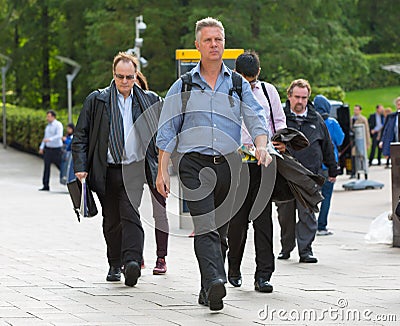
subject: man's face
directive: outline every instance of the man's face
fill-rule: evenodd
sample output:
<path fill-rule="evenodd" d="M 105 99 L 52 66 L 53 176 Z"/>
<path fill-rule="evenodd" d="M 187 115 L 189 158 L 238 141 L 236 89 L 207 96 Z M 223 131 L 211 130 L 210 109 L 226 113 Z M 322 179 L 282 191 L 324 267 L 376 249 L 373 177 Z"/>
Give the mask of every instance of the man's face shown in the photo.
<path fill-rule="evenodd" d="M 400 109 L 400 100 L 397 100 L 396 103 L 396 108 L 398 112 Z"/>
<path fill-rule="evenodd" d="M 222 61 L 222 57 L 224 50 L 224 36 L 220 28 L 216 27 L 204 27 L 198 34 L 198 40 L 195 41 L 195 45 L 197 49 L 201 54 L 201 59 L 207 61 Z"/>
<path fill-rule="evenodd" d="M 293 112 L 297 114 L 301 114 L 305 112 L 309 96 L 307 87 L 302 88 L 297 86 L 295 86 L 292 91 L 292 93 L 288 98 L 290 103 L 290 107 Z"/>
<path fill-rule="evenodd" d="M 49 123 L 53 122 L 55 119 L 55 117 L 50 113 L 49 112 L 46 116 L 46 119 L 48 122 Z"/>
<path fill-rule="evenodd" d="M 377 113 L 380 115 L 383 115 L 384 111 L 384 107 L 381 105 L 379 105 L 377 109 Z"/>
<path fill-rule="evenodd" d="M 130 92 L 134 85 L 136 77 L 136 71 L 135 67 L 132 62 L 119 61 L 115 68 L 114 74 L 114 78 L 116 86 L 119 92 L 125 97 L 129 96 Z"/>

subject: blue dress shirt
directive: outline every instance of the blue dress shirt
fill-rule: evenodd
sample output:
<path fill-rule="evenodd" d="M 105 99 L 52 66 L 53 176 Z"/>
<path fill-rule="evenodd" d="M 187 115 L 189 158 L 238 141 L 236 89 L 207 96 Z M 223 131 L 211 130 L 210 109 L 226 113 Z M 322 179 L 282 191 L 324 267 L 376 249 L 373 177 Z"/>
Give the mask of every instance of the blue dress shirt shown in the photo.
<path fill-rule="evenodd" d="M 235 100 L 232 107 L 228 96 L 229 91 L 233 86 L 231 75 L 232 71 L 223 64 L 215 85 L 216 89 L 212 90 L 200 73 L 200 61 L 197 66 L 191 70 L 193 86 L 185 113 L 182 115 L 182 105 L 181 94 L 182 82 L 179 78 L 171 87 L 166 96 L 158 127 L 157 145 L 161 150 L 172 153 L 178 140 L 177 152 L 181 153 L 196 152 L 207 155 L 225 155 L 235 151 L 241 146 L 241 130 L 242 118 L 253 140 L 260 135 L 268 135 L 265 115 L 265 111 L 255 98 L 248 82 L 243 79 L 242 88 L 242 102 L 240 102 L 239 96 L 234 92 L 232 96 Z"/>
<path fill-rule="evenodd" d="M 45 147 L 50 148 L 61 148 L 63 145 L 62 136 L 63 138 L 63 127 L 62 123 L 55 119 L 50 123 L 49 122 L 45 129 L 44 138 L 42 139 L 49 139 L 49 142 L 46 143 L 42 141 L 40 145 L 40 149 L 44 149 Z"/>

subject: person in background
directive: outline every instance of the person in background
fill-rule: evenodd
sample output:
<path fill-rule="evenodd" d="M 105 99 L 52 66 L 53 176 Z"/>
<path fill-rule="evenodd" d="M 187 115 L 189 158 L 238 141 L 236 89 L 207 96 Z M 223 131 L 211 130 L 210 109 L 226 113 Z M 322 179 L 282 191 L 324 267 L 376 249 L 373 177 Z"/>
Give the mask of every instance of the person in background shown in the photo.
<path fill-rule="evenodd" d="M 109 87 L 99 90 L 93 91 L 86 99 L 78 119 L 72 144 L 72 150 L 76 177 L 80 180 L 87 178 L 91 188 L 98 196 L 101 204 L 103 217 L 103 232 L 107 247 L 107 257 L 109 265 L 109 270 L 105 280 L 112 282 L 121 280 L 121 269 L 125 278 L 125 286 L 135 286 L 141 274 L 141 263 L 143 256 L 144 232 L 140 218 L 139 211 L 145 180 L 150 181 L 154 184 L 157 172 L 157 152 L 153 138 L 157 122 L 152 122 L 151 117 L 143 113 L 148 111 L 154 105 L 161 104 L 161 99 L 153 93 L 144 90 L 135 84 L 137 75 L 138 59 L 130 54 L 120 52 L 114 58 L 112 65 L 112 72 L 113 78 Z M 97 137 L 91 135 L 97 130 Z M 135 123 L 139 118 L 141 123 Z M 145 138 L 150 135 L 150 139 Z"/>
<path fill-rule="evenodd" d="M 370 115 L 368 119 L 370 134 L 372 141 L 371 149 L 369 157 L 369 165 L 370 167 L 375 156 L 375 151 L 377 147 L 377 156 L 378 166 L 382 165 L 381 164 L 381 148 L 378 146 L 380 141 L 381 135 L 382 130 L 384 125 L 384 109 L 383 105 L 376 105 L 376 112 Z"/>
<path fill-rule="evenodd" d="M 384 128 L 383 126 L 382 132 L 383 134 L 383 129 L 384 129 L 386 124 L 388 115 L 390 115 L 392 112 L 392 108 L 390 107 L 388 107 L 384 109 Z M 387 156 L 386 158 L 385 169 L 391 168 L 390 167 L 390 156 Z M 382 135 L 380 140 L 379 145 L 378 145 L 381 150 L 382 148 L 382 143 L 381 139 L 382 139 Z"/>
<path fill-rule="evenodd" d="M 169 225 L 166 210 L 166 199 L 161 195 L 159 193 L 156 188 L 152 183 L 148 183 L 149 189 L 151 193 L 153 216 L 155 223 L 155 233 L 156 245 L 157 247 L 156 252 L 157 256 L 156 265 L 153 270 L 153 275 L 161 275 L 166 273 L 167 267 L 165 258 L 167 255 L 168 242 L 169 234 Z M 137 81 L 139 86 L 143 89 L 148 91 L 148 84 L 146 78 L 141 71 L 137 71 Z M 144 259 L 142 259 L 141 268 L 145 267 L 144 263 Z"/>
<path fill-rule="evenodd" d="M 387 160 L 390 156 L 390 144 L 393 142 L 399 142 L 399 133 L 398 120 L 400 112 L 400 96 L 395 99 L 396 111 L 388 115 L 383 129 L 381 140 L 382 153 Z"/>
<path fill-rule="evenodd" d="M 330 137 L 332 142 L 336 162 L 338 162 L 339 157 L 338 152 L 338 148 L 343 142 L 345 135 L 337 120 L 334 118 L 329 116 L 331 109 L 331 105 L 326 97 L 322 95 L 317 95 L 314 99 L 314 106 L 316 110 L 322 117 L 329 132 Z M 318 225 L 317 234 L 318 236 L 331 235 L 334 233 L 327 229 L 328 217 L 334 185 L 334 182 L 331 182 L 328 177 L 328 169 L 323 163 L 322 167 L 322 171 L 326 179 L 326 180 L 321 190 L 324 200 L 322 201 L 318 218 Z"/>
<path fill-rule="evenodd" d="M 228 234 L 228 281 L 235 287 L 240 287 L 242 283 L 242 277 L 240 269 L 247 237 L 250 213 L 252 209 L 258 194 L 266 192 L 265 189 L 260 189 L 262 170 L 265 168 L 254 163 L 255 161 L 244 161 L 242 164 L 241 174 L 250 174 L 250 179 L 241 176 L 238 188 L 238 194 L 241 189 L 247 189 L 247 194 L 243 203 L 229 223 Z M 252 90 L 257 100 L 264 109 L 266 116 L 270 117 L 268 124 L 268 130 L 271 136 L 278 130 L 286 127 L 286 118 L 283 111 L 279 95 L 275 87 L 271 84 L 257 80 L 261 69 L 258 55 L 254 52 L 247 51 L 236 58 L 235 68 L 236 72 L 240 73 L 250 84 Z M 270 279 L 275 269 L 273 246 L 272 203 L 270 199 L 261 212 L 253 221 L 256 269 L 254 276 L 255 291 L 271 293 L 273 289 Z M 242 124 L 242 144 L 245 146 L 253 146 L 252 140 L 248 133 L 246 127 Z M 274 143 L 275 147 L 282 152 L 286 151 L 284 143 Z M 264 93 L 264 86 L 268 96 L 268 99 Z"/>
<path fill-rule="evenodd" d="M 294 150 L 289 146 L 286 147 L 287 152 L 297 159 L 303 166 L 309 169 L 313 173 L 322 175 L 322 164 L 326 165 L 328 169 L 328 180 L 334 184 L 338 172 L 332 144 L 328 130 L 321 116 L 316 112 L 314 107 L 309 98 L 311 94 L 311 87 L 308 81 L 304 79 L 297 79 L 292 82 L 287 90 L 288 99 L 285 106 L 284 111 L 286 115 L 286 122 L 287 126 L 301 131 L 309 141 L 309 146 L 300 150 Z M 310 209 L 303 206 L 297 198 L 286 202 L 277 202 L 278 214 L 278 218 L 281 228 L 281 241 L 282 249 L 278 256 L 278 259 L 290 259 L 290 254 L 296 244 L 296 239 L 301 263 L 318 263 L 317 258 L 313 256 L 312 244 L 314 240 L 318 225 L 314 212 Z M 298 221 L 296 225 L 296 210 L 298 213 Z"/>
<path fill-rule="evenodd" d="M 61 178 L 60 182 L 63 184 L 67 184 L 75 179 L 75 176 L 73 166 L 72 154 L 71 145 L 73 137 L 73 135 L 75 127 L 73 123 L 69 123 L 66 128 L 67 132 L 67 134 L 62 138 L 63 142 L 62 160 L 61 169 Z"/>
<path fill-rule="evenodd" d="M 56 114 L 53 110 L 49 110 L 46 114 L 46 118 L 48 123 L 45 129 L 44 133 L 44 137 L 40 145 L 39 149 L 39 153 L 43 155 L 44 163 L 43 180 L 42 178 L 43 186 L 39 191 L 50 191 L 49 183 L 51 163 L 55 164 L 58 169 L 61 170 L 62 149 L 63 145 L 62 136 L 63 138 L 63 124 L 56 119 Z"/>
<path fill-rule="evenodd" d="M 362 107 L 358 104 L 354 106 L 354 113 L 351 119 L 350 124 L 350 129 L 353 130 L 353 126 L 355 125 L 362 124 L 364 125 L 365 135 L 366 145 L 366 149 L 367 151 L 370 146 L 370 135 L 369 126 L 367 118 L 364 117 L 361 112 L 362 111 Z M 353 142 L 352 151 L 351 150 L 352 160 L 352 172 L 350 178 L 355 178 L 356 176 L 356 164 L 355 160 L 356 152 L 355 142 Z"/>

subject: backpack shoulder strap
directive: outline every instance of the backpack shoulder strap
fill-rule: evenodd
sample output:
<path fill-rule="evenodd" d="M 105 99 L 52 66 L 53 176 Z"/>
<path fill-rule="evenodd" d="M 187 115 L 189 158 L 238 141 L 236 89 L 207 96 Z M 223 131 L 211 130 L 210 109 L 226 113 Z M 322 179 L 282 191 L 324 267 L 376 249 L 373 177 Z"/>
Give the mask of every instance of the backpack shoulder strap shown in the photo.
<path fill-rule="evenodd" d="M 273 114 L 272 107 L 270 99 L 264 82 L 261 82 L 261 84 L 264 94 L 267 99 L 270 109 L 270 118 L 272 123 L 274 134 L 276 133 L 276 129 Z"/>
<path fill-rule="evenodd" d="M 182 112 L 183 114 L 186 110 L 187 104 L 190 97 L 192 86 L 193 86 L 192 81 L 192 76 L 190 72 L 186 72 L 185 74 L 180 77 L 180 78 L 182 82 L 181 92 L 182 108 Z"/>
<path fill-rule="evenodd" d="M 239 97 L 239 98 L 242 102 L 242 76 L 236 72 L 234 71 L 232 71 L 232 77 L 231 75 L 233 87 L 229 90 L 229 99 L 231 107 L 233 107 L 234 103 L 232 98 L 233 92 L 236 92 Z"/>

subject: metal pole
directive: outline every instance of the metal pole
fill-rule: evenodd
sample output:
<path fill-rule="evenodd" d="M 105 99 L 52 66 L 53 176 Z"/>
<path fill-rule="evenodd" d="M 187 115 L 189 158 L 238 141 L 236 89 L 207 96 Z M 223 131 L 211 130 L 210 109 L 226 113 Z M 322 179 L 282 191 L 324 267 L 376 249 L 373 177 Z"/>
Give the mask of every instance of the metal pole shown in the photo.
<path fill-rule="evenodd" d="M 2 67 L 2 92 L 3 110 L 3 144 L 4 148 L 7 148 L 7 144 L 6 135 L 7 135 L 6 128 L 6 79 L 5 81 L 6 73 L 6 67 Z"/>
<path fill-rule="evenodd" d="M 135 22 L 136 35 L 135 40 L 135 46 L 138 39 L 139 41 L 140 36 L 139 25 L 140 20 L 143 20 L 142 15 L 136 17 Z M 138 69 L 140 72 L 141 68 L 141 64 L 140 60 L 141 56 L 140 51 L 140 47 L 138 44 L 136 47 L 136 56 L 138 59 Z"/>
<path fill-rule="evenodd" d="M 66 76 L 67 80 L 68 99 L 68 122 L 71 123 L 72 123 L 72 83 L 73 77 L 71 74 L 67 74 Z"/>

